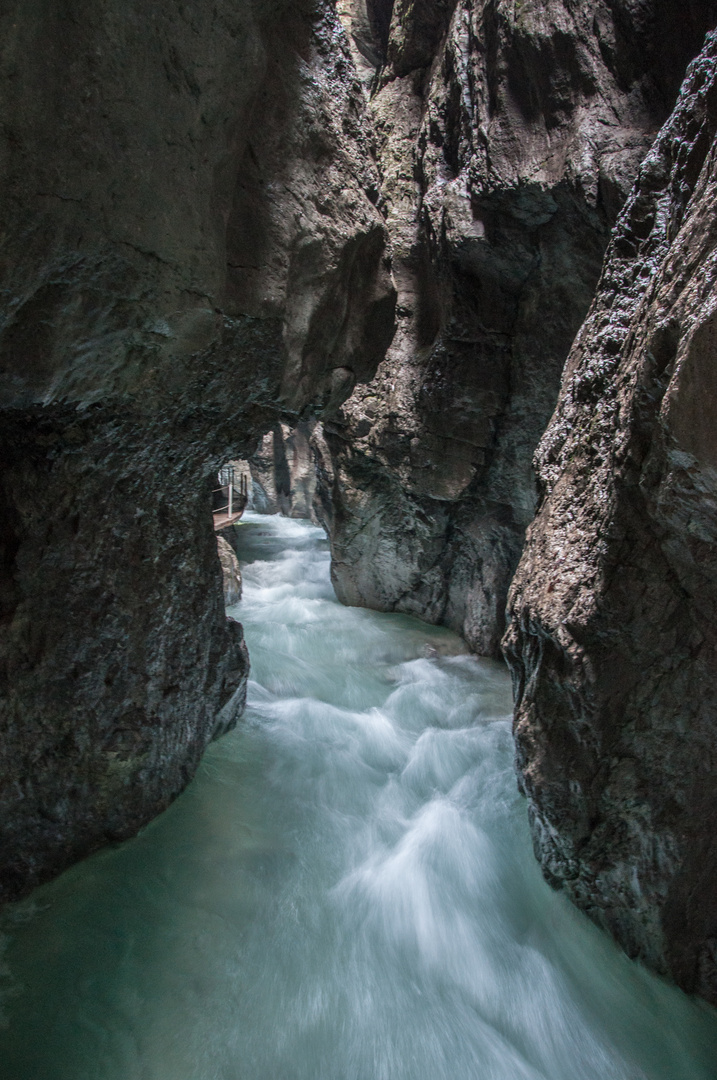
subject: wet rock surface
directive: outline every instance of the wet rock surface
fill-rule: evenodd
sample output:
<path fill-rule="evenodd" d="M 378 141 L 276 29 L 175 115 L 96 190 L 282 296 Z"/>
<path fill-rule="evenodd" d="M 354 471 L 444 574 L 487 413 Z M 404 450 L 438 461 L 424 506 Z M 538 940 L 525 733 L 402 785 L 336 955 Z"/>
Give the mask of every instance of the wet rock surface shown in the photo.
<path fill-rule="evenodd" d="M 716 12 L 712 3 L 608 2 L 586 5 L 471 0 L 406 3 L 396 0 L 386 50 L 387 66 L 375 76 L 371 101 L 382 179 L 380 200 L 387 214 L 398 295 L 398 333 L 373 382 L 358 388 L 325 432 L 330 461 L 321 494 L 331 532 L 334 586 L 344 602 L 410 613 L 457 629 L 478 653 L 498 653 L 508 586 L 537 500 L 530 459 L 555 405 L 564 361 L 593 295 L 610 230 L 644 155 L 673 105 L 688 60 L 697 53 Z"/>
<path fill-rule="evenodd" d="M 240 601 L 242 592 L 242 576 L 237 556 L 229 540 L 220 534 L 217 538 L 217 548 L 222 571 L 224 606 L 232 606 Z"/>
<path fill-rule="evenodd" d="M 0 155 L 0 406 L 2 410 L 0 688 L 3 753 L 0 769 L 0 898 L 14 897 L 104 842 L 129 836 L 168 803 L 189 780 L 209 739 L 235 722 L 249 669 L 240 627 L 224 616 L 220 568 L 210 516 L 218 465 L 249 454 L 274 422 L 337 406 L 359 378 L 371 378 L 393 332 L 394 293 L 385 265 L 385 227 L 372 201 L 379 184 L 366 134 L 364 101 L 341 27 L 329 2 L 143 4 L 139 3 L 5 4 L 0 16 L 3 125 Z"/>
<path fill-rule="evenodd" d="M 317 479 L 317 469 L 312 440 L 318 424 L 316 420 L 300 421 L 295 427 L 285 424 L 276 424 L 264 438 L 248 463 L 251 475 L 252 489 L 252 508 L 260 513 L 280 513 L 285 516 L 311 520 L 318 525 L 315 506 Z"/>
<path fill-rule="evenodd" d="M 715 608 L 717 604 L 717 455 L 715 440 L 715 297 L 717 293 L 717 38 L 711 34 L 701 55 L 691 67 L 676 108 L 645 161 L 612 238 L 595 300 L 570 354 L 557 409 L 536 454 L 543 499 L 512 587 L 505 647 L 515 680 L 517 754 L 522 786 L 529 800 L 535 849 L 546 875 L 636 957 L 717 1004 L 717 794 L 715 748 L 717 733 Z"/>

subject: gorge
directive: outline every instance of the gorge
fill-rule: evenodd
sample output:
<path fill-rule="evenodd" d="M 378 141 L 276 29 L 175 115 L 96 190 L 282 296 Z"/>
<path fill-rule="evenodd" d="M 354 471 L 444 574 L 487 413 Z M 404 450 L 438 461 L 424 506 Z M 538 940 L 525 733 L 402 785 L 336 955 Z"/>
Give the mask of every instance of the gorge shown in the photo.
<path fill-rule="evenodd" d="M 36 1080 L 318 1080 L 352 1077 L 406 1080 L 713 1080 L 717 1045 L 715 1013 L 633 964 L 562 895 L 548 888 L 532 855 L 524 802 L 516 789 L 510 724 L 510 680 L 502 664 L 473 657 L 455 633 L 403 616 L 340 606 L 330 585 L 328 544 L 322 531 L 305 522 L 250 514 L 239 530 L 245 594 L 233 612 L 243 620 L 253 665 L 246 714 L 236 729 L 210 747 L 188 790 L 135 840 L 88 858 L 0 916 L 0 1060 L 4 1076 Z"/>
<path fill-rule="evenodd" d="M 544 0 L 227 0 L 7 2 L 0 11 L 0 81 L 4 101 L 0 174 L 0 444 L 0 902 L 16 901 L 100 847 L 133 837 L 188 785 L 210 741 L 234 727 L 245 705 L 249 665 L 238 606 L 225 614 L 210 495 L 220 465 L 264 453 L 266 509 L 294 512 L 287 447 L 297 448 L 296 514 L 313 514 L 329 533 L 332 583 L 342 603 L 420 619 L 494 663 L 504 650 L 514 681 L 517 776 L 542 872 L 632 957 L 713 1005 L 717 1003 L 717 792 L 714 605 L 717 528 L 714 317 L 717 5 L 710 0 Z"/>

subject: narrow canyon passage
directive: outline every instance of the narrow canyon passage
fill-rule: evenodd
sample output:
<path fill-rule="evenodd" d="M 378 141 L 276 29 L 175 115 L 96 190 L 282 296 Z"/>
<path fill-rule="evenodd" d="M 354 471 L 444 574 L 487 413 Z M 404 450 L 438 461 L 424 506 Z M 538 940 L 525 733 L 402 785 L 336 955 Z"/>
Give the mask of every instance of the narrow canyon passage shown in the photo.
<path fill-rule="evenodd" d="M 242 527 L 245 596 L 234 612 L 244 623 L 253 665 L 247 714 L 236 730 L 212 746 L 190 788 L 135 840 L 85 861 L 3 913 L 0 976 L 0 1074 L 3 1080 L 558 1080 L 713 1080 L 717 1075 L 717 1015 L 628 961 L 613 943 L 544 883 L 531 853 L 525 805 L 515 791 L 508 677 L 499 665 L 468 656 L 458 636 L 402 616 L 338 606 L 329 582 L 329 555 L 323 533 L 307 523 L 248 514 Z"/>

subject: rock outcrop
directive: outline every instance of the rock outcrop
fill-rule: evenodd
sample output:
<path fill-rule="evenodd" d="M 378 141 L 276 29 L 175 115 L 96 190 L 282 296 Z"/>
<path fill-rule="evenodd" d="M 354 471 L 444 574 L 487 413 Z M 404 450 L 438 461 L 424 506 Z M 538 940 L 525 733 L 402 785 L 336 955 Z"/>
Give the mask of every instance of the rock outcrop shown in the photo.
<path fill-rule="evenodd" d="M 251 504 L 253 509 L 260 513 L 279 513 L 289 517 L 308 519 L 317 522 L 314 504 L 316 498 L 317 472 L 312 440 L 318 424 L 316 420 L 301 421 L 293 427 L 285 423 L 277 423 L 269 433 L 265 435 L 257 450 L 248 462 L 252 481 Z"/>
<path fill-rule="evenodd" d="M 221 535 L 217 535 L 217 550 L 222 571 L 223 593 L 225 606 L 233 606 L 240 601 L 242 593 L 242 577 L 239 562 L 236 554 L 228 539 Z"/>
<path fill-rule="evenodd" d="M 398 294 L 398 333 L 373 382 L 357 389 L 325 433 L 332 460 L 321 495 L 331 533 L 334 584 L 344 602 L 406 612 L 456 628 L 479 653 L 498 651 L 508 586 L 537 500 L 530 459 L 554 408 L 566 355 L 591 301 L 611 229 L 640 163 L 674 103 L 688 60 L 696 55 L 715 16 L 715 4 L 702 0 L 676 5 L 656 0 L 600 0 L 593 4 L 495 0 L 396 0 L 386 45 L 376 38 L 374 54 L 387 56 L 386 67 L 375 75 L 371 102 L 382 178 L 380 199 L 387 212 Z M 346 0 L 344 17 L 367 62 L 365 4 Z"/>
<path fill-rule="evenodd" d="M 366 133 L 364 100 L 343 32 L 329 0 L 230 0 L 145 3 L 115 0 L 23 3 L 10 0 L 0 10 L 0 79 L 4 116 L 0 147 L 0 390 L 2 470 L 0 481 L 0 899 L 16 896 L 108 840 L 125 838 L 165 806 L 191 778 L 207 741 L 233 723 L 242 705 L 248 662 L 239 624 L 225 620 L 220 567 L 211 522 L 211 491 L 221 462 L 251 455 L 260 436 L 277 421 L 336 407 L 359 380 L 371 378 L 393 334 L 394 291 L 387 274 L 384 223 L 376 207 L 378 179 Z"/>
<path fill-rule="evenodd" d="M 595 300 L 570 354 L 558 406 L 536 456 L 543 498 L 511 591 L 506 651 L 515 679 L 517 757 L 523 788 L 529 800 L 535 849 L 546 875 L 637 958 L 717 1004 L 717 621 L 717 35 L 710 35 L 701 56 L 692 64 L 675 110 L 645 161 L 612 238 Z"/>

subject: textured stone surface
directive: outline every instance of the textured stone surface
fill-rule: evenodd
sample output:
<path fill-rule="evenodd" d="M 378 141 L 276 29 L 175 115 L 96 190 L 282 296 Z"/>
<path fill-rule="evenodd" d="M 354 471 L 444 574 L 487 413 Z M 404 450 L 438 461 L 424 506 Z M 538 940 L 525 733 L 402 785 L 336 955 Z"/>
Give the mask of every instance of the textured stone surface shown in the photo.
<path fill-rule="evenodd" d="M 225 606 L 231 606 L 236 604 L 240 601 L 242 592 L 242 577 L 238 559 L 236 554 L 228 539 L 220 534 L 217 538 L 217 548 L 222 571 L 223 595 Z"/>
<path fill-rule="evenodd" d="M 564 360 L 592 297 L 610 230 L 643 157 L 672 106 L 688 60 L 699 51 L 715 5 L 702 0 L 676 6 L 656 0 L 576 4 L 563 0 L 515 3 L 511 0 L 396 0 L 387 47 L 388 65 L 377 80 L 371 101 L 399 299 L 397 335 L 373 382 L 357 390 L 325 433 L 332 457 L 331 487 L 321 492 L 331 529 L 334 583 L 343 601 L 410 613 L 457 628 L 477 651 L 491 655 L 498 650 L 508 585 L 536 504 L 531 457 L 555 405 Z"/>
<path fill-rule="evenodd" d="M 506 651 L 515 678 L 517 755 L 523 788 L 529 799 L 535 848 L 548 880 L 561 887 L 630 953 L 716 1004 L 717 995 L 717 491 L 717 36 L 709 35 L 704 51 L 691 67 L 676 109 L 646 160 L 613 235 L 595 301 L 570 353 L 558 406 L 536 456 L 543 498 L 511 591 Z"/>
<path fill-rule="evenodd" d="M 377 71 L 385 62 L 393 0 L 336 0 L 337 11 L 346 31 L 352 56 L 357 70 L 363 82 L 369 86 L 375 81 Z"/>
<path fill-rule="evenodd" d="M 289 517 L 308 519 L 318 523 L 314 507 L 317 482 L 315 455 L 311 445 L 313 434 L 317 427 L 317 420 L 301 421 L 294 427 L 284 424 L 276 424 L 270 433 L 264 436 L 260 445 L 249 461 L 252 483 L 252 508 L 261 513 L 280 513 Z"/>
<path fill-rule="evenodd" d="M 2 413 L 0 609 L 0 897 L 14 896 L 107 840 L 129 836 L 183 788 L 209 739 L 232 723 L 240 707 L 248 663 L 239 627 L 224 617 L 220 569 L 211 522 L 211 491 L 221 462 L 251 455 L 259 438 L 275 421 L 336 407 L 360 378 L 371 378 L 392 336 L 394 296 L 385 265 L 384 222 L 375 207 L 378 179 L 365 133 L 365 104 L 341 27 L 329 2 L 304 0 L 187 2 L 9 0 L 0 10 L 2 122 L 0 149 L 0 409 Z"/>

